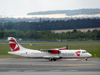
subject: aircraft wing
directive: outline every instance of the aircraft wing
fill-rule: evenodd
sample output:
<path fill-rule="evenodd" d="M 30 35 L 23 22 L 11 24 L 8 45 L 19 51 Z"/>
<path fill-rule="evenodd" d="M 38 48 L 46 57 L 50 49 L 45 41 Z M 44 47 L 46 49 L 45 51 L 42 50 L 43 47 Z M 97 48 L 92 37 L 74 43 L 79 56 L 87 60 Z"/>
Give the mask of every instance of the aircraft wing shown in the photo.
<path fill-rule="evenodd" d="M 59 54 L 60 52 L 60 50 L 67 50 L 68 49 L 68 45 L 65 47 L 52 49 L 49 49 L 45 50 L 47 49 L 43 50 L 42 49 L 39 51 L 44 52 L 48 52 L 54 54 Z"/>
<path fill-rule="evenodd" d="M 66 45 L 66 47 L 56 48 L 52 49 L 48 49 L 42 50 L 42 49 L 39 51 L 48 52 L 46 51 L 58 50 L 67 50 L 68 49 L 68 45 Z"/>
<path fill-rule="evenodd" d="M 59 54 L 60 51 L 57 49 L 51 49 L 47 50 L 39 50 L 42 52 L 48 52 L 54 54 Z"/>

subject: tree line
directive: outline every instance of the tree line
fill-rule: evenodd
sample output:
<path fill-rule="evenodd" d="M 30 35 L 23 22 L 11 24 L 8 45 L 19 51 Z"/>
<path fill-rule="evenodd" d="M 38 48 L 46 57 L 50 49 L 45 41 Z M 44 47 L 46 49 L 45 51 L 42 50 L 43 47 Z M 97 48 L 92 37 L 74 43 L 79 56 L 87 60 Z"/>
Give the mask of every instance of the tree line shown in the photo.
<path fill-rule="evenodd" d="M 3 26 L 1 22 L 0 24 L 0 29 L 3 30 L 3 29 L 8 30 L 20 30 L 24 31 L 29 30 L 34 30 L 38 31 L 45 30 L 61 30 L 65 29 L 63 30 L 70 29 L 74 29 L 85 28 L 89 28 L 100 27 L 100 19 L 91 19 L 87 18 L 89 19 L 77 19 L 75 20 L 73 19 L 65 21 L 64 20 L 50 21 L 51 20 L 46 21 L 34 22 L 24 22 L 26 21 L 20 22 L 14 22 L 16 23 L 12 22 L 5 22 Z"/>
<path fill-rule="evenodd" d="M 85 32 L 78 31 L 75 29 L 74 28 L 73 32 L 59 33 L 55 33 L 49 30 L 41 31 L 30 30 L 26 31 L 17 30 L 15 31 L 0 31 L 0 38 L 15 37 L 16 38 L 31 39 L 36 39 L 47 40 L 51 39 L 52 40 L 61 39 L 59 40 L 66 39 L 91 39 L 100 38 L 100 30 L 96 30 Z"/>

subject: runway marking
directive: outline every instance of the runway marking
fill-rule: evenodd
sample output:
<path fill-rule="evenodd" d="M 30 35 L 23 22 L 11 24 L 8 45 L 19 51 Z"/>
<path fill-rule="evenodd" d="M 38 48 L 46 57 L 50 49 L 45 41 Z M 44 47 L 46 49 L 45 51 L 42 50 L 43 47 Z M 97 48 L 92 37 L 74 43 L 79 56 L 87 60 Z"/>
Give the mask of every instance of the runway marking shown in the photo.
<path fill-rule="evenodd" d="M 5 65 L 25 65 L 38 66 L 43 66 L 48 67 L 46 66 L 50 67 L 53 66 L 51 67 L 57 66 L 55 67 L 59 66 L 63 67 L 67 66 L 70 67 L 77 66 L 90 65 L 96 65 L 98 64 L 48 64 L 50 65 L 46 64 L 31 64 L 33 63 L 25 64 L 19 64 L 21 63 L 13 64 L 9 64 L 11 63 Z M 5 64 L 4 62 L 3 64 Z M 98 66 L 99 65 L 100 65 L 99 63 Z"/>
<path fill-rule="evenodd" d="M 55 65 L 50 65 L 40 64 L 38 65 L 34 64 L 36 65 L 32 64 L 30 65 L 37 66 L 63 66 L 61 67 L 67 66 L 71 67 L 72 66 L 76 66 L 89 65 L 97 65 L 95 64 L 70 64 L 58 65 L 60 64 L 57 65 L 53 64 Z"/>
<path fill-rule="evenodd" d="M 97 65 L 95 64 L 67 64 L 64 66 L 77 66 L 88 65 Z"/>

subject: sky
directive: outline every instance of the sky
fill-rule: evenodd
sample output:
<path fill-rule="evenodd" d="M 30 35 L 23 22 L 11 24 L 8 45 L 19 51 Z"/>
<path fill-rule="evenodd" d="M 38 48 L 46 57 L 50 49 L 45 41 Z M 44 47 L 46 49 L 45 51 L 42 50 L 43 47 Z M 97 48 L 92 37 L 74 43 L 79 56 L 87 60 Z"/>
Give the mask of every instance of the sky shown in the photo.
<path fill-rule="evenodd" d="M 0 0 L 0 16 L 15 16 L 28 15 L 26 14 L 32 12 L 45 11 L 60 10 L 70 10 L 81 9 L 85 8 L 83 9 L 90 8 L 100 8 L 100 0 Z"/>

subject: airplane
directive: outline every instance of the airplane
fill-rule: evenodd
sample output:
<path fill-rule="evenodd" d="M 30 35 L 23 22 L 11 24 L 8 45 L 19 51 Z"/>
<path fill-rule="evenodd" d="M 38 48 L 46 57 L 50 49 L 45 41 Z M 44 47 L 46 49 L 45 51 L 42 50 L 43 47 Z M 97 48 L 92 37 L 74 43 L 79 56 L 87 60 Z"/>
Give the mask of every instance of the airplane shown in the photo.
<path fill-rule="evenodd" d="M 88 58 L 92 56 L 92 55 L 85 50 L 69 50 L 65 48 L 52 49 L 44 50 L 36 50 L 28 49 L 23 47 L 19 44 L 17 42 L 15 38 L 13 37 L 8 37 L 9 44 L 11 49 L 11 52 L 8 52 L 8 54 L 18 55 L 19 56 L 31 58 L 40 58 L 49 59 L 49 61 L 56 61 L 58 59 L 66 59 L 70 58 L 68 59 L 73 58 L 85 58 L 86 62 Z"/>

